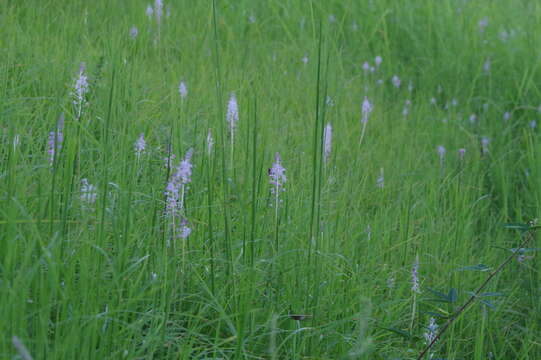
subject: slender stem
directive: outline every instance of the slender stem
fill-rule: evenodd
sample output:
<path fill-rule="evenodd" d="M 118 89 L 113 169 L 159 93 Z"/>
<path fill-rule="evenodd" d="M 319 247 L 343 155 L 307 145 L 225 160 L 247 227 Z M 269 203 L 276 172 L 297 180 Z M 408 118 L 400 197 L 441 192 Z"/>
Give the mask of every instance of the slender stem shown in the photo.
<path fill-rule="evenodd" d="M 468 300 L 456 311 L 454 316 L 453 316 L 442 326 L 440 331 L 428 345 L 424 349 L 418 356 L 417 360 L 421 360 L 430 350 L 433 346 L 441 337 L 450 326 L 473 302 L 490 281 L 515 257 L 517 252 L 521 249 L 527 245 L 527 243 L 533 239 L 533 234 L 532 230 L 536 230 L 538 227 L 531 227 L 528 231 L 524 239 L 517 249 L 512 250 L 512 254 L 507 257 L 494 271 L 490 273 L 486 280 L 482 283 Z"/>

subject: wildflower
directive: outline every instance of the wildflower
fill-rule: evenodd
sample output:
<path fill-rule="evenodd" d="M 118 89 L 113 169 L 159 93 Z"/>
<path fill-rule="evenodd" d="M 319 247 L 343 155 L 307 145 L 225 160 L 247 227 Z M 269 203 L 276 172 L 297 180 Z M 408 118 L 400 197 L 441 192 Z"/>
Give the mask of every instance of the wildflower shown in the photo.
<path fill-rule="evenodd" d="M 438 326 L 436 322 L 435 318 L 431 317 L 429 321 L 429 325 L 426 327 L 426 331 L 423 336 L 427 345 L 431 344 L 436 338 L 437 334 Z"/>
<path fill-rule="evenodd" d="M 82 112 L 82 108 L 86 103 L 86 96 L 89 87 L 87 75 L 85 73 L 86 66 L 83 61 L 80 65 L 79 74 L 75 81 L 74 90 L 72 94 L 74 98 L 73 103 L 76 107 L 78 112 L 77 119 L 79 119 Z"/>
<path fill-rule="evenodd" d="M 207 138 L 206 137 L 208 155 L 211 156 L 214 143 L 214 139 L 213 138 L 211 129 L 209 127 L 208 131 Z"/>
<path fill-rule="evenodd" d="M 469 120 L 471 124 L 473 124 L 477 121 L 477 117 L 476 114 L 472 114 L 469 116 Z"/>
<path fill-rule="evenodd" d="M 376 82 L 376 84 L 380 86 L 383 85 L 384 82 L 383 79 L 378 79 Z"/>
<path fill-rule="evenodd" d="M 440 158 L 440 163 L 443 164 L 445 156 L 446 151 L 445 147 L 440 145 L 440 146 L 437 147 L 437 151 Z"/>
<path fill-rule="evenodd" d="M 284 191 L 284 185 L 287 179 L 285 173 L 286 169 L 282 165 L 280 154 L 277 152 L 275 155 L 275 161 L 272 166 L 269 170 L 268 175 L 269 173 L 269 183 L 273 186 L 271 189 L 271 194 L 275 196 L 276 202 L 276 206 L 279 200 L 279 195 L 280 191 Z"/>
<path fill-rule="evenodd" d="M 334 14 L 330 14 L 328 17 L 329 24 L 330 23 L 335 23 L 336 21 L 336 16 Z"/>
<path fill-rule="evenodd" d="M 418 275 L 419 265 L 419 260 L 418 255 L 417 255 L 411 271 L 411 278 L 412 286 L 411 288 L 412 292 L 416 293 L 420 293 L 420 284 Z"/>
<path fill-rule="evenodd" d="M 394 75 L 391 80 L 393 84 L 396 88 L 399 88 L 401 83 L 401 81 L 397 75 Z"/>
<path fill-rule="evenodd" d="M 460 161 L 463 161 L 465 153 L 466 153 L 466 149 L 464 148 L 460 148 L 458 151 Z"/>
<path fill-rule="evenodd" d="M 324 132 L 324 162 L 327 163 L 329 159 L 331 153 L 332 143 L 332 126 L 329 122 L 325 127 Z"/>
<path fill-rule="evenodd" d="M 144 137 L 144 133 L 141 133 L 134 145 L 135 154 L 137 158 L 138 160 L 143 152 L 144 152 L 146 144 Z"/>
<path fill-rule="evenodd" d="M 451 101 L 451 105 L 454 107 L 458 106 L 458 100 L 455 98 L 454 97 Z"/>
<path fill-rule="evenodd" d="M 186 218 L 182 218 L 182 219 L 178 228 L 177 238 L 186 239 L 191 233 L 192 229 L 188 226 L 189 224 Z"/>
<path fill-rule="evenodd" d="M 230 99 L 229 99 L 226 117 L 226 119 L 229 125 L 230 135 L 233 137 L 234 132 L 236 128 L 239 117 L 238 106 L 236 97 L 234 93 L 231 93 Z"/>
<path fill-rule="evenodd" d="M 488 57 L 483 66 L 483 68 L 484 72 L 488 75 L 490 73 L 491 65 L 491 59 L 489 58 Z"/>
<path fill-rule="evenodd" d="M 132 26 L 130 29 L 130 37 L 135 40 L 137 38 L 138 34 L 138 28 L 136 26 Z"/>
<path fill-rule="evenodd" d="M 535 129 L 537 126 L 536 120 L 532 120 L 531 122 L 530 120 L 529 126 L 530 124 L 530 128 Z"/>
<path fill-rule="evenodd" d="M 186 85 L 184 81 L 181 81 L 179 85 L 178 89 L 181 99 L 185 99 L 186 98 L 188 94 L 188 90 Z"/>
<path fill-rule="evenodd" d="M 488 19 L 487 17 L 483 17 L 478 23 L 478 25 L 480 33 L 484 33 L 486 28 L 488 25 Z"/>
<path fill-rule="evenodd" d="M 484 154 L 484 155 L 489 153 L 489 151 L 488 147 L 490 143 L 490 139 L 487 137 L 483 137 L 481 140 L 482 150 L 482 154 Z"/>
<path fill-rule="evenodd" d="M 436 105 L 437 103 L 437 101 L 435 97 L 432 97 L 430 100 L 431 105 Z"/>
<path fill-rule="evenodd" d="M 154 11 L 156 18 L 157 23 L 159 24 L 161 23 L 161 19 L 163 15 L 163 0 L 155 0 Z"/>
<path fill-rule="evenodd" d="M 256 22 L 256 18 L 254 14 L 251 14 L 248 19 L 251 24 L 255 23 Z"/>
<path fill-rule="evenodd" d="M 366 96 L 365 97 L 363 101 L 361 111 L 362 115 L 361 122 L 365 125 L 368 121 L 369 116 L 373 109 L 373 107 L 372 105 Z"/>
<path fill-rule="evenodd" d="M 305 66 L 306 64 L 307 66 L 309 59 L 307 55 L 306 53 L 302 59 L 301 59 Z"/>
<path fill-rule="evenodd" d="M 57 127 L 56 131 L 50 132 L 48 139 L 48 146 L 49 162 L 51 166 L 54 161 L 55 157 L 62 147 L 63 139 L 64 115 L 62 112 L 57 123 Z"/>
<path fill-rule="evenodd" d="M 379 68 L 380 64 L 381 66 L 382 61 L 382 57 L 380 56 L 376 56 L 375 58 L 375 62 L 376 68 Z"/>
<path fill-rule="evenodd" d="M 369 63 L 365 61 L 362 66 L 363 70 L 366 72 L 368 72 L 369 71 L 371 67 Z"/>
<path fill-rule="evenodd" d="M 384 188 L 384 169 L 382 168 L 380 168 L 380 174 L 377 179 L 376 182 L 376 186 L 379 188 Z"/>
<path fill-rule="evenodd" d="M 405 102 L 404 107 L 402 113 L 405 118 L 409 113 L 409 109 L 411 104 L 411 100 L 407 99 Z"/>
<path fill-rule="evenodd" d="M 183 207 L 185 190 L 187 185 L 191 182 L 192 168 L 191 159 L 193 152 L 191 148 L 186 154 L 184 159 L 179 164 L 171 176 L 165 190 L 166 200 L 166 212 L 173 217 L 177 214 L 177 211 Z"/>
<path fill-rule="evenodd" d="M 509 34 L 506 30 L 502 30 L 501 32 L 500 30 L 499 37 L 502 42 L 507 42 L 507 41 L 509 38 Z"/>
<path fill-rule="evenodd" d="M 146 14 L 149 19 L 151 19 L 153 15 L 154 11 L 151 5 L 149 4 L 146 9 Z"/>
<path fill-rule="evenodd" d="M 179 179 L 181 185 L 185 185 L 191 182 L 192 169 L 191 158 L 193 153 L 193 149 L 189 149 L 186 154 L 185 157 L 180 163 L 177 169 L 176 177 Z"/>
<path fill-rule="evenodd" d="M 503 119 L 504 121 L 508 121 L 511 117 L 510 111 L 509 113 L 508 111 L 503 114 Z"/>
<path fill-rule="evenodd" d="M 95 186 L 89 183 L 87 179 L 83 178 L 81 181 L 81 188 L 80 192 L 81 192 L 80 198 L 82 202 L 87 204 L 92 206 L 95 202 L 97 197 L 97 190 Z"/>
<path fill-rule="evenodd" d="M 331 107 L 334 106 L 334 102 L 330 96 L 327 96 L 326 99 L 325 104 L 326 102 L 326 105 Z"/>

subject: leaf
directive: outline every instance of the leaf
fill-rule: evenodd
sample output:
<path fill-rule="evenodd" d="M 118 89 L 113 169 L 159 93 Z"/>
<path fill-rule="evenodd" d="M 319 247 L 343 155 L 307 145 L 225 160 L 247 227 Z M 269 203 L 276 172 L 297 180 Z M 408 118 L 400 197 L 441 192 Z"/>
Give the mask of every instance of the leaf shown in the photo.
<path fill-rule="evenodd" d="M 392 332 L 403 337 L 408 340 L 419 340 L 420 338 L 419 336 L 413 335 L 407 331 L 399 329 L 393 327 L 385 328 L 387 327 L 382 327 L 382 329 Z"/>
<path fill-rule="evenodd" d="M 477 295 L 480 297 L 486 297 L 499 296 L 503 296 L 503 293 L 499 292 L 486 292 L 488 293 L 484 293 Z"/>
<path fill-rule="evenodd" d="M 530 225 L 523 223 L 507 223 L 503 225 L 506 228 L 511 229 L 528 230 L 531 228 Z"/>
<path fill-rule="evenodd" d="M 495 305 L 490 302 L 486 300 L 480 300 L 480 304 L 481 303 L 484 305 L 493 309 L 495 309 Z"/>
<path fill-rule="evenodd" d="M 476 264 L 478 265 L 467 266 L 457 269 L 457 271 L 464 271 L 468 270 L 477 271 L 489 271 L 491 268 L 489 266 L 482 264 Z"/>
<path fill-rule="evenodd" d="M 448 300 L 447 295 L 446 295 L 443 293 L 433 289 L 429 288 L 427 288 L 430 292 L 438 297 L 443 300 Z"/>
<path fill-rule="evenodd" d="M 458 294 L 456 289 L 455 288 L 451 288 L 447 296 L 448 300 L 452 303 L 457 301 L 458 297 Z"/>

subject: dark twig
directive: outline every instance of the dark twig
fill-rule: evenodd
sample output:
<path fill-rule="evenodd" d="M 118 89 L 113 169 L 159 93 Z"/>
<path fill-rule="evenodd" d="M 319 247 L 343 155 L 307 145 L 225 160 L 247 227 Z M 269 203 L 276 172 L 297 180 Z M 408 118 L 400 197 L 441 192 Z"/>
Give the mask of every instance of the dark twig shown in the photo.
<path fill-rule="evenodd" d="M 525 238 L 522 242 L 518 248 L 512 250 L 512 254 L 505 259 L 487 278 L 477 289 L 473 294 L 455 313 L 441 328 L 439 332 L 434 338 L 424 349 L 418 356 L 417 360 L 421 360 L 430 350 L 433 346 L 441 337 L 454 321 L 465 311 L 468 306 L 472 304 L 477 297 L 486 286 L 492 279 L 496 275 L 515 257 L 516 253 L 526 246 L 528 242 L 532 240 L 533 238 L 534 231 L 540 227 L 538 226 L 531 226 L 526 230 L 527 232 Z"/>

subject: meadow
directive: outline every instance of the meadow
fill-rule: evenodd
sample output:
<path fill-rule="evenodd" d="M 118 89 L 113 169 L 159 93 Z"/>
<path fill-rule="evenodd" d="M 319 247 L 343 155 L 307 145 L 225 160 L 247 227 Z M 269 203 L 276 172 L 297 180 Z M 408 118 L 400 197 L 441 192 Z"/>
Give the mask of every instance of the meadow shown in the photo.
<path fill-rule="evenodd" d="M 541 146 L 538 134 L 541 116 L 541 3 L 537 1 L 439 0 L 267 0 L 140 0 L 112 1 L 5 0 L 0 3 L 0 359 L 418 359 L 432 341 L 424 359 L 541 359 L 541 265 L 537 251 L 541 246 L 534 226 L 541 203 Z M 464 312 L 459 308 L 475 295 Z M 491 276 L 485 287 L 475 292 Z"/>

